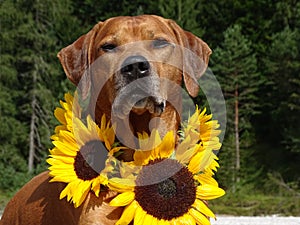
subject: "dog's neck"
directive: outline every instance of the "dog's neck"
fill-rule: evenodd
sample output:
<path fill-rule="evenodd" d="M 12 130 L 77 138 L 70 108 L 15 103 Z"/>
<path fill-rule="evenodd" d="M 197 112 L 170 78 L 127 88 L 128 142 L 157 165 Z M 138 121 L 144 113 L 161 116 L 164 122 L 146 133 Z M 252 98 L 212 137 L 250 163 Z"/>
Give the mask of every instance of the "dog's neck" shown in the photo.
<path fill-rule="evenodd" d="M 147 132 L 150 136 L 151 129 L 157 128 L 162 138 L 168 131 L 173 131 L 176 139 L 177 137 L 177 132 L 180 124 L 179 123 L 178 115 L 171 105 L 167 104 L 166 110 L 162 113 L 160 117 L 156 117 L 152 114 L 147 111 L 140 115 L 138 115 L 132 112 L 129 114 L 128 118 L 116 120 L 112 122 L 116 122 L 116 128 L 117 132 L 120 132 L 121 136 L 117 135 L 117 139 L 121 142 L 126 146 L 128 145 L 138 147 L 136 138 L 139 133 Z M 108 120 L 111 120 L 111 107 L 106 107 L 102 104 L 97 104 L 96 107 L 95 121 L 99 126 L 101 122 L 102 115 L 105 114 Z M 133 150 L 127 150 L 122 156 L 122 160 L 127 161 L 133 160 Z"/>
<path fill-rule="evenodd" d="M 136 133 L 141 133 L 145 132 L 149 134 L 150 134 L 150 130 L 149 125 L 152 118 L 152 116 L 147 110 L 146 112 L 140 115 L 134 114 L 136 113 L 131 112 L 129 116 L 129 120 L 131 127 L 132 132 L 136 135 L 138 134 Z"/>

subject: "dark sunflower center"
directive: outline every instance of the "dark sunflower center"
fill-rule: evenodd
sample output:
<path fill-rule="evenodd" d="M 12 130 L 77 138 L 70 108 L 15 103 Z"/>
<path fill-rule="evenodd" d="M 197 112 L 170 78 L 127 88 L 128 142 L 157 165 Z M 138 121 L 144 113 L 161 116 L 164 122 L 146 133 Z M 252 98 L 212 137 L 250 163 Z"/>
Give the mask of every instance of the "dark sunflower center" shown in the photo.
<path fill-rule="evenodd" d="M 87 142 L 84 146 L 83 145 L 80 149 L 77 154 L 75 158 L 74 167 L 74 169 L 78 178 L 84 180 L 91 180 L 97 177 L 104 168 L 105 167 L 105 163 L 107 156 L 107 151 L 101 141 L 95 140 Z"/>
<path fill-rule="evenodd" d="M 143 209 L 145 211 L 149 214 L 159 219 L 171 220 L 181 216 L 188 212 L 195 200 L 196 196 L 196 188 L 192 173 L 184 166 L 175 160 L 169 159 L 159 159 L 150 162 L 146 167 L 145 165 L 136 179 L 135 196 L 137 201 Z"/>
<path fill-rule="evenodd" d="M 174 196 L 176 193 L 176 183 L 171 179 L 167 179 L 163 181 L 158 184 L 157 185 L 158 189 L 158 193 L 162 196 L 166 198 L 170 198 Z"/>

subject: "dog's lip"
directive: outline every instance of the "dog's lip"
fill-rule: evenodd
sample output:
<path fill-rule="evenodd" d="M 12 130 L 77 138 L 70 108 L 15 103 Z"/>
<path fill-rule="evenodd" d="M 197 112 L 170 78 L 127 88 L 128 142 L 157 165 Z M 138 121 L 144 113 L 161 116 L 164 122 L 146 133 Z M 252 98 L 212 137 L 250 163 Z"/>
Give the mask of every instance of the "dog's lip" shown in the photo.
<path fill-rule="evenodd" d="M 148 99 L 146 98 L 144 98 L 138 101 L 134 104 L 133 108 L 141 109 L 146 108 Z"/>
<path fill-rule="evenodd" d="M 144 99 L 140 99 L 142 100 L 137 101 L 132 108 L 132 110 L 131 111 L 139 115 L 140 115 L 146 112 L 147 110 L 146 105 L 147 107 L 147 101 Z"/>
<path fill-rule="evenodd" d="M 165 105 L 165 101 L 162 96 L 160 88 L 161 81 L 158 77 L 154 76 L 150 76 L 148 77 L 140 78 L 119 89 L 115 99 L 112 106 L 113 110 L 113 114 L 119 118 L 124 119 L 132 112 L 137 114 L 141 114 L 147 111 L 152 114 L 160 115 L 164 111 Z"/>
<path fill-rule="evenodd" d="M 145 108 L 141 108 L 133 107 L 131 111 L 136 114 L 139 115 L 145 114 L 144 113 L 148 110 Z"/>
<path fill-rule="evenodd" d="M 166 106 L 166 101 L 163 99 L 159 97 L 152 97 L 152 96 L 142 99 L 135 103 L 135 104 L 131 110 L 137 114 L 141 114 L 147 111 L 148 111 L 156 116 L 160 116 L 163 112 Z"/>
<path fill-rule="evenodd" d="M 114 107 L 114 115 L 121 119 L 124 119 L 132 112 L 138 115 L 140 115 L 146 112 L 147 111 L 155 116 L 159 116 L 164 112 L 166 105 L 166 101 L 163 99 L 159 97 L 155 97 L 149 96 L 151 97 L 145 97 L 133 103 L 130 102 L 130 100 L 124 104 L 120 105 Z"/>

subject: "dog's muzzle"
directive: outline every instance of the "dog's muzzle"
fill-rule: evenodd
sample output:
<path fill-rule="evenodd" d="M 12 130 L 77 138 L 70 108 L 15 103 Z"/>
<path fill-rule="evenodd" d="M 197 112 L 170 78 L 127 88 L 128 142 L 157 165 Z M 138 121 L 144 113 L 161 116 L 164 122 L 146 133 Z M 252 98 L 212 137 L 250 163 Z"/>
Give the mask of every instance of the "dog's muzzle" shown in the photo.
<path fill-rule="evenodd" d="M 122 118 L 126 117 L 131 111 L 135 113 L 140 115 L 147 111 L 156 116 L 161 115 L 165 109 L 166 105 L 166 100 L 161 96 L 160 89 L 161 84 L 159 76 L 153 71 L 152 71 L 150 63 L 148 62 L 146 58 L 140 55 L 129 56 L 129 57 L 125 59 L 120 70 L 121 81 L 118 86 L 120 87 L 116 98 L 113 104 L 113 112 L 117 117 Z"/>

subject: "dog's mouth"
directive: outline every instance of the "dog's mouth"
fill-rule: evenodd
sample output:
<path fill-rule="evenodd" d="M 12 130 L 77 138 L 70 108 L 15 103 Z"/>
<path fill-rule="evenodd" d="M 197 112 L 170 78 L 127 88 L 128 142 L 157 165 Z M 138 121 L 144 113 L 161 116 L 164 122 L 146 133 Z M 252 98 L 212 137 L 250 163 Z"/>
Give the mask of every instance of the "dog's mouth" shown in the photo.
<path fill-rule="evenodd" d="M 166 105 L 166 100 L 162 96 L 160 92 L 160 81 L 158 77 L 149 76 L 134 81 L 119 89 L 116 97 L 113 103 L 112 110 L 113 115 L 121 119 L 126 118 L 132 112 L 138 115 L 148 112 L 156 116 L 160 116 L 164 112 Z"/>
<path fill-rule="evenodd" d="M 166 106 L 166 102 L 163 98 L 155 96 L 153 96 L 138 98 L 136 94 L 131 96 L 127 96 L 127 97 L 123 96 L 122 99 L 123 99 L 122 104 L 113 104 L 113 114 L 120 119 L 123 119 L 129 116 L 130 113 L 134 113 L 138 115 L 142 115 L 146 112 L 148 112 L 154 116 L 160 116 L 164 111 Z"/>
<path fill-rule="evenodd" d="M 163 112 L 165 108 L 166 104 L 166 101 L 163 99 L 158 97 L 154 97 L 150 96 L 151 97 L 146 97 L 136 102 L 132 108 L 131 112 L 138 114 L 136 115 L 140 115 L 146 112 L 147 111 L 155 116 L 160 116 Z"/>

